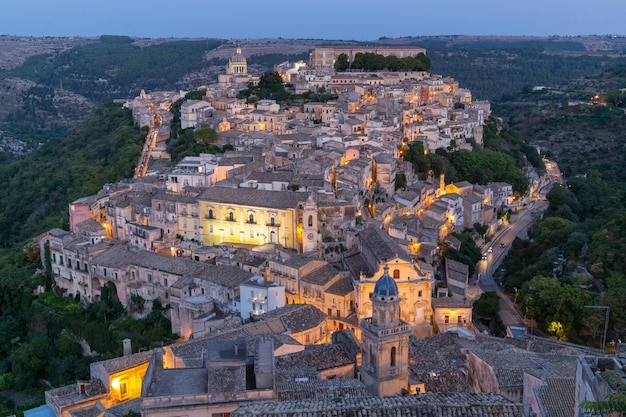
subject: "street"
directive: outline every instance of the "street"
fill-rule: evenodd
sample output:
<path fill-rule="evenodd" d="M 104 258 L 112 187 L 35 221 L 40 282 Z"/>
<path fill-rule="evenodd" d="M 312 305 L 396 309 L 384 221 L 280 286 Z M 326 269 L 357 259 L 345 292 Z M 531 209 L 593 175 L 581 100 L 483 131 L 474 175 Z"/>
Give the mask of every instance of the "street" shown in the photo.
<path fill-rule="evenodd" d="M 546 210 L 549 204 L 545 197 L 554 183 L 562 183 L 561 174 L 556 163 L 546 160 L 546 169 L 548 173 L 550 183 L 542 187 L 538 195 L 528 199 L 529 202 L 525 204 L 519 212 L 511 216 L 509 223 L 496 233 L 491 242 L 483 248 L 483 253 L 487 254 L 487 259 L 481 260 L 477 266 L 479 288 L 482 292 L 489 291 L 495 291 L 500 298 L 500 316 L 505 326 L 525 326 L 525 319 L 516 307 L 514 302 L 501 290 L 501 283 L 494 281 L 494 274 L 502 263 L 516 237 L 525 237 L 529 226 Z M 488 252 L 488 248 L 492 248 L 492 252 Z"/>

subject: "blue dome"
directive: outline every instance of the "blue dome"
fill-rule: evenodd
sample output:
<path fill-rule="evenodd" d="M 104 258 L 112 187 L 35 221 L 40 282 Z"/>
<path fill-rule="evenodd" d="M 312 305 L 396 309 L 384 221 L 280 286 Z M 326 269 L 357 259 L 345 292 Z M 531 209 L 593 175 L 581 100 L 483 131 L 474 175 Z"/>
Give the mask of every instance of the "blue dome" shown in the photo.
<path fill-rule="evenodd" d="M 398 297 L 398 288 L 396 283 L 392 277 L 388 273 L 388 268 L 386 267 L 383 275 L 379 279 L 376 283 L 374 290 L 374 295 L 381 297 Z"/>

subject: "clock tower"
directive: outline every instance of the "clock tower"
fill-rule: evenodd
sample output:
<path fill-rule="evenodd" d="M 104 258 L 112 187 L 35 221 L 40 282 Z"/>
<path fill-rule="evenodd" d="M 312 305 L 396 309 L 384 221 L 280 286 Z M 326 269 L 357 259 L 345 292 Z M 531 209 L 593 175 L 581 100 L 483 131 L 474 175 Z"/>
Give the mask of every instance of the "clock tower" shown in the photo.
<path fill-rule="evenodd" d="M 303 253 L 314 251 L 318 249 L 319 234 L 318 223 L 318 207 L 314 198 L 313 192 L 308 198 L 304 205 L 303 214 L 303 228 L 302 239 Z"/>

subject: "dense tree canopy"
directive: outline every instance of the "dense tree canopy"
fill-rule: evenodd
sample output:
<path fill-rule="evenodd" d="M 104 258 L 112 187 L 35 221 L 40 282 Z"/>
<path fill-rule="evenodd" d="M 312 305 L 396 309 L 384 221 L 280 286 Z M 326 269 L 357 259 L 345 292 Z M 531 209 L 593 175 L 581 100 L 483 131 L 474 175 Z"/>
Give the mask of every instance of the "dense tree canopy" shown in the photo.
<path fill-rule="evenodd" d="M 341 72 L 349 69 L 365 71 L 377 71 L 381 70 L 398 71 L 430 71 L 430 60 L 423 52 L 414 57 L 407 57 L 399 58 L 393 55 L 386 56 L 369 52 L 363 53 L 359 52 L 354 55 L 354 60 L 350 63 L 347 54 L 340 54 L 337 59 L 334 65 L 336 71 Z"/>

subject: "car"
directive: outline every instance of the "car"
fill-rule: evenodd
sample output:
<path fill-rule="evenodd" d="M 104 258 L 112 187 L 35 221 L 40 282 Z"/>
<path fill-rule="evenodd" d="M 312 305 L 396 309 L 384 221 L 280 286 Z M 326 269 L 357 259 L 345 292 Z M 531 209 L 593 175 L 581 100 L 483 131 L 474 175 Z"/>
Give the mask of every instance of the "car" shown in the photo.
<path fill-rule="evenodd" d="M 492 253 L 493 252 L 493 248 L 491 247 L 489 247 L 487 251 L 488 253 Z"/>
<path fill-rule="evenodd" d="M 487 260 L 488 256 L 488 253 L 484 253 L 482 256 L 482 260 Z"/>
<path fill-rule="evenodd" d="M 507 247 L 506 246 L 506 243 L 500 243 L 500 247 L 503 248 Z"/>

